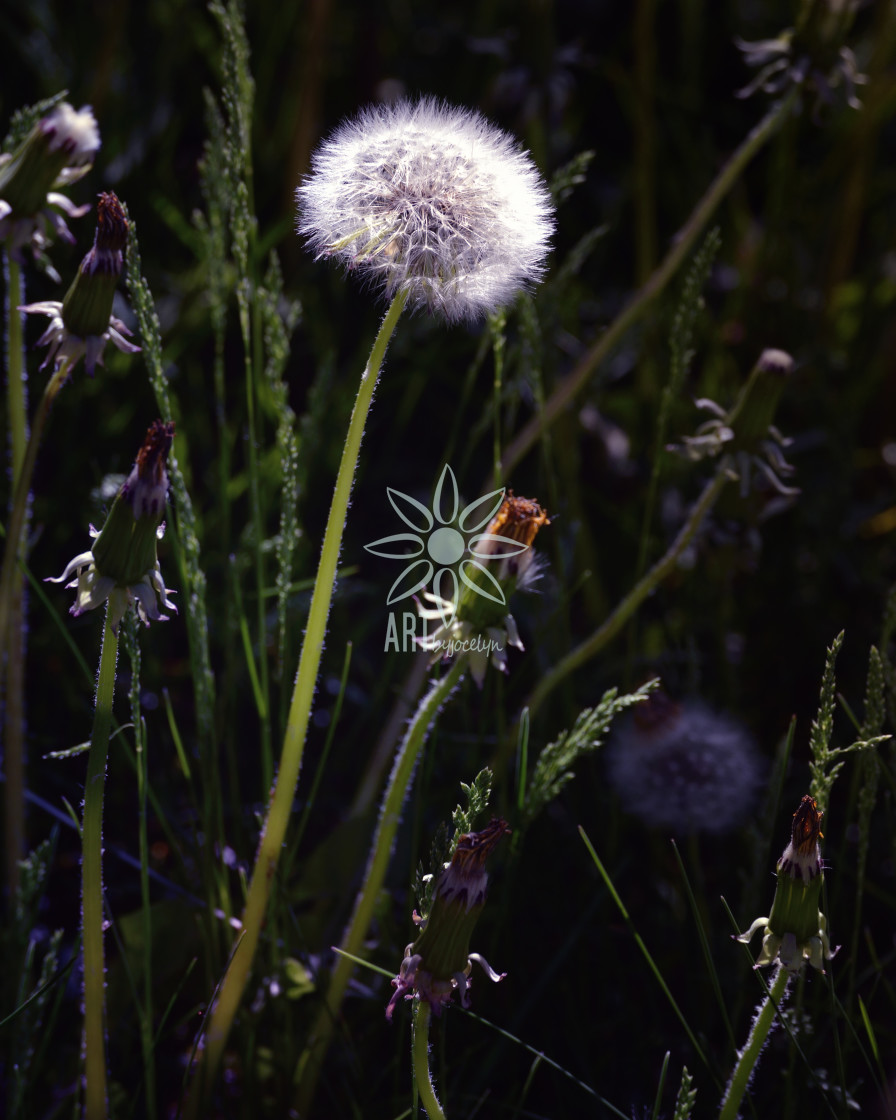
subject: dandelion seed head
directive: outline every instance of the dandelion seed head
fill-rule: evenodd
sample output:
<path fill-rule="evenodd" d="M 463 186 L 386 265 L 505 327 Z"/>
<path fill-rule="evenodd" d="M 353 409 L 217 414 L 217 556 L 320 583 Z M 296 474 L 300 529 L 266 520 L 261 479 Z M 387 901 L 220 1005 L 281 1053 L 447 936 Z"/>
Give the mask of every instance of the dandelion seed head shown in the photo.
<path fill-rule="evenodd" d="M 90 106 L 84 106 L 79 110 L 75 110 L 67 101 L 56 105 L 48 116 L 42 120 L 40 127 L 49 138 L 49 151 L 63 150 L 70 157 L 72 164 L 76 165 L 91 161 L 100 148 L 100 138 L 98 126 Z"/>
<path fill-rule="evenodd" d="M 696 699 L 675 703 L 659 692 L 621 723 L 607 747 L 606 756 L 609 780 L 627 810 L 651 827 L 677 830 L 687 834 L 694 832 L 722 833 L 736 827 L 749 811 L 760 782 L 761 765 L 754 743 L 745 728 L 731 717 L 712 710 Z M 731 800 L 731 789 L 737 790 L 737 799 Z"/>
<path fill-rule="evenodd" d="M 519 289 L 540 279 L 553 225 L 552 199 L 535 166 L 512 137 L 493 126 L 478 113 L 425 99 L 368 107 L 354 119 L 344 122 L 313 156 L 313 172 L 297 189 L 298 230 L 318 258 L 332 256 L 365 275 L 390 298 L 403 289 L 411 307 L 423 307 L 452 321 L 477 318 L 506 304 Z"/>

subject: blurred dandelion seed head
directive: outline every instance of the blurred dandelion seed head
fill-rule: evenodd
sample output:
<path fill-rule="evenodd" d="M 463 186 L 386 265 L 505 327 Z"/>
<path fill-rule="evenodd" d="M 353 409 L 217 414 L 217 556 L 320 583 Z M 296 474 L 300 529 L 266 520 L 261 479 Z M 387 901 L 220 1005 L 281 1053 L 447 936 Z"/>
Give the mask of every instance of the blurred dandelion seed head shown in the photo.
<path fill-rule="evenodd" d="M 452 321 L 477 318 L 506 304 L 517 290 L 540 279 L 554 223 L 551 197 L 536 167 L 511 136 L 494 127 L 476 112 L 444 105 L 431 98 L 366 108 L 357 118 L 344 122 L 313 156 L 313 172 L 297 189 L 298 230 L 318 257 L 337 256 L 348 268 L 363 271 L 389 298 L 405 290 L 411 307 L 423 307 Z"/>
<path fill-rule="evenodd" d="M 49 151 L 64 151 L 69 158 L 71 166 L 78 166 L 91 162 L 101 146 L 98 126 L 90 106 L 84 106 L 79 110 L 75 110 L 71 104 L 63 102 L 58 105 L 42 120 L 38 126 L 49 139 Z"/>
<path fill-rule="evenodd" d="M 619 725 L 606 750 L 606 761 L 609 780 L 626 810 L 651 827 L 690 832 L 722 833 L 734 829 L 749 812 L 761 777 L 761 764 L 754 743 L 745 728 L 731 717 L 715 712 L 699 701 L 691 699 L 677 703 L 657 692 Z M 735 803 L 730 796 L 732 787 L 739 792 Z M 724 813 L 719 811 L 720 803 L 726 806 Z"/>

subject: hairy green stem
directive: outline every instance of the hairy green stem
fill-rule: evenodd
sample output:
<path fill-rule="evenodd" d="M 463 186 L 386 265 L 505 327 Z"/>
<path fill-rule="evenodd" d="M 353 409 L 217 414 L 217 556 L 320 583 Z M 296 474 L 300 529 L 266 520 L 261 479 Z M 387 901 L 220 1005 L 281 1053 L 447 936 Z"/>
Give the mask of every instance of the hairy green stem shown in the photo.
<path fill-rule="evenodd" d="M 21 538 L 25 524 L 29 495 L 38 449 L 44 428 L 52 403 L 68 376 L 69 366 L 66 359 L 49 380 L 40 401 L 25 448 L 21 469 L 15 484 L 14 495 L 8 523 L 0 579 L 0 649 L 5 649 L 10 617 L 10 598 L 13 592 L 20 553 L 17 543 Z"/>
<path fill-rule="evenodd" d="M 337 565 L 346 515 L 366 421 L 385 351 L 406 302 L 406 292 L 400 292 L 392 301 L 381 326 L 362 377 L 349 426 L 324 537 L 279 766 L 259 844 L 243 914 L 241 940 L 221 987 L 211 1015 L 206 1042 L 191 1092 L 187 1115 L 200 1116 L 202 1101 L 214 1081 L 231 1026 L 245 989 L 267 908 L 272 882 L 291 814 L 335 582 Z"/>
<path fill-rule="evenodd" d="M 750 161 L 775 133 L 790 112 L 799 95 L 795 88 L 774 105 L 733 154 L 710 185 L 673 241 L 668 253 L 646 282 L 635 294 L 613 322 L 558 385 L 542 407 L 510 444 L 502 458 L 503 473 L 507 476 L 528 451 L 563 412 L 588 381 L 593 372 L 664 289 L 690 251 L 696 239 L 708 224 L 718 206 L 737 181 Z"/>
<path fill-rule="evenodd" d="M 431 1018 L 431 1008 L 428 1000 L 418 998 L 415 1002 L 413 1030 L 412 1057 L 415 1083 L 423 1106 L 429 1120 L 446 1120 L 444 1112 L 436 1096 L 429 1066 L 429 1029 Z"/>
<path fill-rule="evenodd" d="M 118 643 L 117 636 L 109 624 L 108 615 L 104 625 L 96 693 L 96 704 L 84 795 L 82 833 L 82 931 L 84 987 L 85 1081 L 85 1120 L 106 1120 L 107 1107 L 104 1011 L 104 930 L 102 868 L 102 828 L 105 773 L 112 719 L 112 710 Z"/>
<path fill-rule="evenodd" d="M 729 479 L 722 469 L 718 469 L 703 491 L 691 510 L 687 520 L 665 554 L 653 566 L 617 606 L 598 629 L 569 653 L 541 678 L 527 703 L 530 717 L 556 686 L 572 672 L 599 652 L 618 633 L 647 597 L 673 570 L 679 558 L 694 537 L 702 522 L 713 507 Z"/>
<path fill-rule="evenodd" d="M 19 862 L 25 855 L 24 831 L 25 825 L 24 800 L 25 774 L 23 678 L 25 649 L 24 611 L 24 590 L 22 580 L 11 573 L 11 582 L 3 596 L 3 628 L 0 632 L 0 678 L 6 673 L 5 712 L 5 788 L 4 792 L 5 824 L 6 880 L 12 898 L 18 886 Z M 14 495 L 22 472 L 27 438 L 27 410 L 23 355 L 23 314 L 17 309 L 24 302 L 21 269 L 7 242 L 4 258 L 6 278 L 6 318 L 7 342 L 6 361 L 10 467 L 10 478 Z M 11 517 L 7 527 L 6 548 L 13 562 L 24 552 L 24 516 L 27 505 L 27 491 L 20 525 L 13 526 Z"/>
<path fill-rule="evenodd" d="M 780 963 L 771 984 L 769 994 L 763 1002 L 753 1024 L 744 1049 L 739 1054 L 737 1063 L 727 1086 L 720 1109 L 719 1120 L 735 1120 L 739 1113 L 741 1103 L 775 1018 L 786 995 L 790 976 L 786 968 Z"/>
<path fill-rule="evenodd" d="M 347 954 L 355 957 L 360 955 L 373 915 L 376 902 L 384 882 L 405 798 L 426 736 L 439 710 L 463 675 L 466 666 L 464 658 L 458 657 L 446 675 L 433 684 L 419 705 L 397 752 L 384 796 L 363 882 L 355 901 L 353 912 L 339 946 L 341 950 L 328 986 L 325 1000 L 300 1061 L 297 1113 L 301 1116 L 310 1115 L 310 1106 L 318 1073 L 329 1043 L 354 964 Z"/>

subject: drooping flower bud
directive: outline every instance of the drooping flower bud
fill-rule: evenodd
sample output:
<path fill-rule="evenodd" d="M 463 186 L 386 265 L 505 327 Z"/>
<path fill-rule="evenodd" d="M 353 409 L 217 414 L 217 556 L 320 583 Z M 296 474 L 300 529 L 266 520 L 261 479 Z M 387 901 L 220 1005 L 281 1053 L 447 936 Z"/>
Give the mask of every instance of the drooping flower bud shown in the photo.
<path fill-rule="evenodd" d="M 52 322 L 38 341 L 38 345 L 48 345 L 48 351 L 41 368 L 52 362 L 57 370 L 64 360 L 72 367 L 83 354 L 87 371 L 92 376 L 97 363 L 103 365 L 103 354 L 106 342 L 111 340 L 121 352 L 137 353 L 141 349 L 123 336 L 132 334 L 121 320 L 112 315 L 114 295 L 123 267 L 123 251 L 127 242 L 128 225 L 123 207 L 114 193 L 101 193 L 97 206 L 97 227 L 93 246 L 83 259 L 78 272 L 63 301 L 44 301 L 22 307 L 25 312 L 49 315 Z"/>
<path fill-rule="evenodd" d="M 436 885 L 431 915 L 424 919 L 415 918 L 423 929 L 413 944 L 408 946 L 398 975 L 392 982 L 395 991 L 386 1009 L 387 1019 L 391 1019 L 394 1008 L 402 998 L 411 999 L 416 994 L 428 1000 L 436 1016 L 450 1002 L 455 989 L 459 991 L 462 1006 L 469 1006 L 471 962 L 478 962 L 495 983 L 504 977 L 495 973 L 481 956 L 469 951 L 470 937 L 485 903 L 488 879 L 484 864 L 486 858 L 501 838 L 510 831 L 505 821 L 494 818 L 484 830 L 461 835 L 450 863 L 441 872 Z"/>
<path fill-rule="evenodd" d="M 770 916 L 757 919 L 737 940 L 747 944 L 757 930 L 764 930 L 762 949 L 754 967 L 758 968 L 778 960 L 792 973 L 799 972 L 805 960 L 824 974 L 824 961 L 832 959 L 836 950 L 831 950 L 826 930 L 826 920 L 819 907 L 821 889 L 824 875 L 819 843 L 823 813 L 818 810 L 816 799 L 806 794 L 794 814 L 790 840 L 777 864 L 777 886 Z"/>
<path fill-rule="evenodd" d="M 36 261 L 55 279 L 60 279 L 43 252 L 55 234 L 72 244 L 74 239 L 65 222 L 65 217 L 76 218 L 88 213 L 89 205 L 75 206 L 68 197 L 54 189 L 74 182 L 87 172 L 100 145 L 99 131 L 89 105 L 76 112 L 69 103 L 64 102 L 57 105 L 33 127 L 21 144 L 11 153 L 0 156 L 0 240 L 7 242 L 17 259 L 23 247 L 29 244 Z"/>
<path fill-rule="evenodd" d="M 100 146 L 98 126 L 88 105 L 76 112 L 69 103 L 62 102 L 35 125 L 22 143 L 0 166 L 0 197 L 10 210 L 6 211 L 14 218 L 31 218 L 44 208 L 52 188 L 78 178 L 91 163 Z"/>
<path fill-rule="evenodd" d="M 681 445 L 669 445 L 668 450 L 675 451 L 692 460 L 721 457 L 720 469 L 732 479 L 740 482 L 741 495 L 746 496 L 756 480 L 764 480 L 780 495 L 791 498 L 799 493 L 798 489 L 786 486 L 780 477 L 792 474 L 794 469 L 784 458 L 783 451 L 791 441 L 783 437 L 773 422 L 780 397 L 793 366 L 792 357 L 782 350 L 769 348 L 762 352 L 732 407 L 727 410 L 711 399 L 701 398 L 695 402 L 698 407 L 711 413 L 714 418 L 700 425 L 694 436 L 684 436 Z"/>
<path fill-rule="evenodd" d="M 76 578 L 65 586 L 78 588 L 71 612 L 75 617 L 109 600 L 109 623 L 115 631 L 128 606 L 133 603 L 142 622 L 166 619 L 159 608 L 176 611 L 162 578 L 157 556 L 157 542 L 165 531 L 162 523 L 168 487 L 166 459 L 174 437 L 174 425 L 160 420 L 151 425 L 130 474 L 119 490 L 102 530 L 98 533 L 91 525 L 90 532 L 95 541 L 90 551 L 80 554 L 71 560 L 62 575 L 49 582 L 65 582 L 74 572 Z"/>
<path fill-rule="evenodd" d="M 422 618 L 441 621 L 441 627 L 419 643 L 438 657 L 462 654 L 468 657 L 471 674 L 481 687 L 489 659 L 503 672 L 507 669 L 507 645 L 524 648 L 514 619 L 507 609 L 507 601 L 514 591 L 530 589 L 540 576 L 540 564 L 532 548 L 539 529 L 550 520 L 536 500 L 517 497 L 509 490 L 484 532 L 471 541 L 468 548 L 471 558 L 461 562 L 459 573 L 462 585 L 455 600 L 447 601 L 432 593 L 424 593 L 424 598 L 434 604 L 434 610 L 417 605 Z"/>

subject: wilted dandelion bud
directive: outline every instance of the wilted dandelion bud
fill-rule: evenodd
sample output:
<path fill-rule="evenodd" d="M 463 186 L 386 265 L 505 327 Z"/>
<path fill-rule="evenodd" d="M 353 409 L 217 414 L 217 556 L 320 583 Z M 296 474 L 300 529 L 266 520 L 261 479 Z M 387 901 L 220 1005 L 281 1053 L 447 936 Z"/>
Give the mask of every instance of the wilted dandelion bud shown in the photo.
<path fill-rule="evenodd" d="M 844 42 L 858 7 L 857 0 L 803 0 L 795 27 L 784 29 L 776 38 L 753 42 L 737 41 L 747 65 L 758 69 L 757 75 L 737 96 L 748 97 L 759 90 L 774 95 L 784 92 L 788 87 L 796 86 L 814 96 L 813 116 L 817 117 L 821 104 L 832 105 L 841 97 L 852 109 L 862 108 L 855 87 L 867 83 L 868 78 L 859 71 L 855 55 Z"/>
<path fill-rule="evenodd" d="M 64 101 L 40 120 L 14 152 L 0 156 L 0 239 L 11 238 L 13 252 L 30 242 L 38 259 L 54 232 L 70 243 L 74 240 L 60 212 L 72 219 L 88 212 L 89 206 L 75 207 L 65 195 L 56 192 L 54 188 L 70 184 L 85 174 L 100 146 L 98 126 L 88 105 L 77 111 Z"/>
<path fill-rule="evenodd" d="M 488 879 L 484 860 L 502 837 L 510 831 L 505 821 L 494 818 L 484 830 L 461 835 L 450 862 L 440 873 L 436 886 L 431 914 L 425 919 L 414 918 L 423 927 L 415 942 L 406 948 L 399 974 L 391 981 L 395 991 L 386 1009 L 386 1018 L 391 1020 L 394 1009 L 402 998 L 411 999 L 415 994 L 428 1001 L 436 1015 L 449 1003 L 455 990 L 459 991 L 462 1006 L 469 1007 L 470 976 L 473 960 L 480 965 L 493 982 L 501 981 L 505 975 L 495 973 L 480 955 L 469 951 L 470 936 L 485 903 Z"/>
<path fill-rule="evenodd" d="M 133 603 L 141 620 L 148 626 L 150 620 L 166 620 L 160 609 L 177 611 L 163 582 L 157 555 L 157 542 L 165 531 L 162 523 L 168 488 L 166 461 L 174 436 L 174 425 L 158 420 L 150 427 L 130 474 L 119 490 L 102 530 L 98 532 L 91 526 L 89 531 L 95 542 L 90 550 L 72 559 L 61 576 L 48 581 L 58 583 L 68 581 L 74 572 L 76 578 L 65 585 L 77 589 L 75 602 L 71 608 L 72 615 L 77 616 L 109 600 L 108 623 L 115 630 L 128 607 Z"/>
<path fill-rule="evenodd" d="M 507 646 L 524 649 L 514 618 L 507 609 L 507 602 L 515 590 L 530 590 L 539 577 L 541 565 L 532 548 L 539 529 L 550 520 L 536 501 L 500 491 L 500 504 L 484 532 L 470 540 L 467 550 L 471 557 L 462 561 L 459 568 L 460 584 L 453 578 L 454 596 L 449 600 L 434 592 L 424 593 L 423 598 L 434 605 L 433 609 L 417 605 L 422 618 L 442 622 L 436 631 L 420 641 L 421 646 L 439 656 L 465 655 L 468 659 L 471 673 L 478 684 L 482 684 L 489 659 L 502 671 L 507 671 Z"/>
<path fill-rule="evenodd" d="M 777 886 L 770 916 L 756 919 L 748 930 L 736 938 L 747 944 L 757 930 L 764 930 L 762 949 L 754 967 L 758 968 L 778 960 L 792 973 L 799 972 L 805 960 L 824 974 L 824 961 L 831 959 L 836 951 L 831 950 L 826 930 L 826 920 L 819 908 L 823 874 L 823 867 L 818 840 L 822 838 L 821 825 L 822 812 L 818 810 L 816 799 L 806 794 L 794 814 L 790 840 L 777 864 Z"/>
<path fill-rule="evenodd" d="M 675 703 L 663 692 L 655 692 L 618 724 L 605 752 L 609 780 L 626 811 L 638 817 L 646 826 L 684 833 L 700 832 L 721 833 L 735 828 L 748 813 L 760 781 L 761 767 L 754 743 L 744 727 L 729 716 L 715 712 L 695 698 Z M 737 789 L 737 799 L 730 798 L 730 790 Z M 724 813 L 719 811 L 720 803 L 726 806 Z"/>
<path fill-rule="evenodd" d="M 791 498 L 799 493 L 798 489 L 786 486 L 780 477 L 792 474 L 794 469 L 784 458 L 783 451 L 792 442 L 781 434 L 773 422 L 781 394 L 793 367 L 793 359 L 783 350 L 769 348 L 762 352 L 732 407 L 728 411 L 712 399 L 700 398 L 695 402 L 697 407 L 711 413 L 714 418 L 700 425 L 695 435 L 684 437 L 681 445 L 669 445 L 668 450 L 675 451 L 694 461 L 721 456 L 720 469 L 733 480 L 740 482 L 741 495 L 746 496 L 755 482 L 764 480 L 780 495 Z"/>
<path fill-rule="evenodd" d="M 311 176 L 298 188 L 299 230 L 318 257 L 335 256 L 376 283 L 389 298 L 403 291 L 412 307 L 425 307 L 451 321 L 475 319 L 508 303 L 519 288 L 540 279 L 554 223 L 551 197 L 531 159 L 518 149 L 515 141 L 475 112 L 424 99 L 365 109 L 357 118 L 343 123 L 313 156 Z"/>
<path fill-rule="evenodd" d="M 52 362 L 56 370 L 65 360 L 70 369 L 83 354 L 88 374 L 93 375 L 96 364 L 103 364 L 103 353 L 107 341 L 112 341 L 119 350 L 128 353 L 139 353 L 140 347 L 128 341 L 124 336 L 132 334 L 121 320 L 112 315 L 114 295 L 123 267 L 123 251 L 127 242 L 128 227 L 124 211 L 116 195 L 112 192 L 99 194 L 97 226 L 93 248 L 83 258 L 78 273 L 63 301 L 44 301 L 24 306 L 19 310 L 51 316 L 51 323 L 36 344 L 49 346 L 41 369 Z"/>

